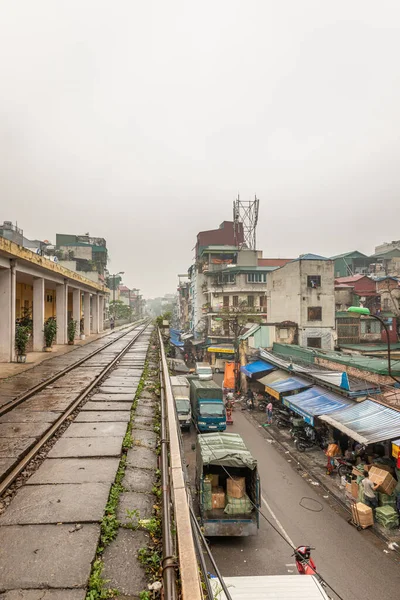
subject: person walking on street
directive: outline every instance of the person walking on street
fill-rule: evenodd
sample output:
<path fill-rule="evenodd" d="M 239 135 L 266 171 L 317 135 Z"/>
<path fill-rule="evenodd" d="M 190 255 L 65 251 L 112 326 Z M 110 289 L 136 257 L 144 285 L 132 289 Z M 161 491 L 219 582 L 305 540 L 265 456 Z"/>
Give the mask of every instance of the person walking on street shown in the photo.
<path fill-rule="evenodd" d="M 267 417 L 267 424 L 270 425 L 272 424 L 273 406 L 271 402 L 270 401 L 267 405 L 266 409 Z"/>
<path fill-rule="evenodd" d="M 364 473 L 364 480 L 363 478 L 362 483 L 364 490 L 364 496 L 365 502 L 369 507 L 373 509 L 377 508 L 378 504 L 378 499 L 375 493 L 376 489 L 378 488 L 379 484 L 375 484 L 369 477 L 369 473 L 365 469 Z"/>
<path fill-rule="evenodd" d="M 115 324 L 115 322 L 114 317 L 110 317 L 110 329 L 113 330 L 114 330 Z"/>

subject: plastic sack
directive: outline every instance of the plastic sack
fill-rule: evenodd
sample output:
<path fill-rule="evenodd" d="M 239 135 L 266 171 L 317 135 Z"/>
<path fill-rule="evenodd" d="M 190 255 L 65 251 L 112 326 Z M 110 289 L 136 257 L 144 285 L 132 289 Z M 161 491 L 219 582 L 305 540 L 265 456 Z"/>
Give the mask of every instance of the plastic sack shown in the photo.
<path fill-rule="evenodd" d="M 224 511 L 227 514 L 231 515 L 248 514 L 252 512 L 253 507 L 249 497 L 246 493 L 242 498 L 235 498 L 231 496 L 227 495 L 226 498 L 227 502 Z"/>

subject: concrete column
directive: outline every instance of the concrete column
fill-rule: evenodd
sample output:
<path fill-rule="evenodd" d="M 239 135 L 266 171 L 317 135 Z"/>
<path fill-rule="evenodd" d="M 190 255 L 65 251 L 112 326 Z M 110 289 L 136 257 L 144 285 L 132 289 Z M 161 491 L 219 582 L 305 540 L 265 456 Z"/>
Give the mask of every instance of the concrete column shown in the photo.
<path fill-rule="evenodd" d="M 44 335 L 43 331 L 44 327 L 45 311 L 45 283 L 44 278 L 34 278 L 33 283 L 33 351 L 42 351 L 44 346 Z"/>
<path fill-rule="evenodd" d="M 11 321 L 11 269 L 0 269 L 0 362 L 9 362 L 12 360 L 11 345 L 12 332 Z"/>
<path fill-rule="evenodd" d="M 67 319 L 68 297 L 68 286 L 65 282 L 64 284 L 57 284 L 56 289 L 56 313 L 57 329 L 56 344 L 63 344 L 67 343 Z"/>
<path fill-rule="evenodd" d="M 91 332 L 91 326 L 90 328 L 91 320 L 91 313 L 90 306 L 91 308 L 90 293 L 88 292 L 84 292 L 84 301 L 83 305 L 84 309 L 84 332 L 85 336 L 89 336 Z"/>
<path fill-rule="evenodd" d="M 99 294 L 96 294 L 92 296 L 92 331 L 94 334 L 98 334 L 100 330 L 99 329 L 99 315 L 100 309 Z"/>
<path fill-rule="evenodd" d="M 78 289 L 73 289 L 73 302 L 72 319 L 77 322 L 77 327 L 75 335 L 75 339 L 79 339 L 80 335 L 80 331 L 81 309 L 81 291 Z"/>
<path fill-rule="evenodd" d="M 11 317 L 11 323 L 10 356 L 10 360 L 15 362 L 16 358 L 15 344 L 16 314 L 16 260 L 10 260 L 11 270 L 11 287 L 10 291 Z"/>
<path fill-rule="evenodd" d="M 104 296 L 100 296 L 99 303 L 100 308 L 99 309 L 99 331 L 102 332 L 104 331 L 104 300 L 105 300 Z"/>

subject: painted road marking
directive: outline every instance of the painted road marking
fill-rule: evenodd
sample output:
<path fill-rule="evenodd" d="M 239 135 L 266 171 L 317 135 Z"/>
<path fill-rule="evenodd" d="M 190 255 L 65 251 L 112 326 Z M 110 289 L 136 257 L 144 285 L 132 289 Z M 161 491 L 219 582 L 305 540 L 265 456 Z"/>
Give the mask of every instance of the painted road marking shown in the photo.
<path fill-rule="evenodd" d="M 282 525 L 278 519 L 268 503 L 263 496 L 261 497 L 262 501 L 271 515 L 272 517 L 275 521 L 278 527 L 281 531 L 283 535 L 288 542 L 291 546 L 293 548 L 295 548 L 295 545 Z"/>

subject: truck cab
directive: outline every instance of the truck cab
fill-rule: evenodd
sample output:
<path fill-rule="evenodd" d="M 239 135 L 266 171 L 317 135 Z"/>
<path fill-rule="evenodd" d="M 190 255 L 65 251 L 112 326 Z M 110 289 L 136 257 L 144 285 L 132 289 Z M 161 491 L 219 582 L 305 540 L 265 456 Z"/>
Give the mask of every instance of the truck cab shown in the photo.
<path fill-rule="evenodd" d="M 222 389 L 214 381 L 203 381 L 196 378 L 190 379 L 190 397 L 192 409 L 193 420 L 200 433 L 222 431 L 226 430 L 226 413 L 223 400 Z"/>

